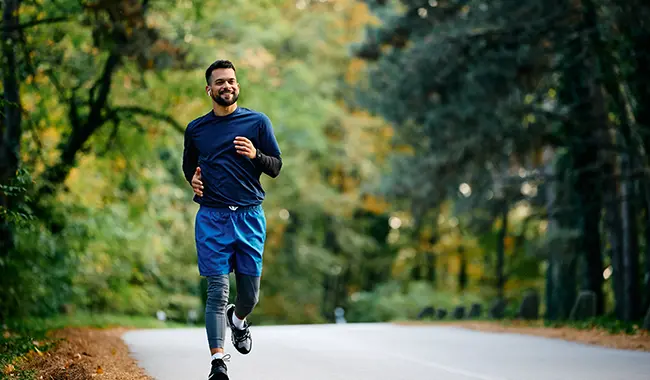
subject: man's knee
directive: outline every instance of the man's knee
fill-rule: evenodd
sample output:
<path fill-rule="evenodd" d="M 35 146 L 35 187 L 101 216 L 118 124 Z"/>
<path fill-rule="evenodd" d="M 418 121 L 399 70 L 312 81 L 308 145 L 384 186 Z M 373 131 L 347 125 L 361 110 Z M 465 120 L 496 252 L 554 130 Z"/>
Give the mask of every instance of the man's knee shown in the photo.
<path fill-rule="evenodd" d="M 259 300 L 259 293 L 256 291 L 245 292 L 245 294 L 242 294 L 241 305 L 244 307 L 249 308 L 252 310 L 258 304 Z"/>
<path fill-rule="evenodd" d="M 208 283 L 206 307 L 206 311 L 213 312 L 220 314 L 224 313 L 227 304 L 229 293 L 229 286 L 228 275 L 208 277 Z"/>
<path fill-rule="evenodd" d="M 237 297 L 236 310 L 236 314 L 240 316 L 245 316 L 251 313 L 259 301 L 259 277 L 248 276 L 244 275 L 239 275 L 238 282 Z"/>

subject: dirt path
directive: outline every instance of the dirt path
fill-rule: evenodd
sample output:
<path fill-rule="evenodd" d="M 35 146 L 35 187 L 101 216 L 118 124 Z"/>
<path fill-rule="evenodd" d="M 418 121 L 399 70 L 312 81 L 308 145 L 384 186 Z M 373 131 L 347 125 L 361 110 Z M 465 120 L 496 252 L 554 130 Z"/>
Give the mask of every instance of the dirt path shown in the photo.
<path fill-rule="evenodd" d="M 126 344 L 122 341 L 121 335 L 128 330 L 123 328 L 103 329 L 79 328 L 70 328 L 57 331 L 52 334 L 52 338 L 60 339 L 55 347 L 41 354 L 32 354 L 26 369 L 36 370 L 37 374 L 36 379 L 53 380 L 81 380 L 92 379 L 115 380 L 153 380 L 140 368 L 130 356 Z"/>

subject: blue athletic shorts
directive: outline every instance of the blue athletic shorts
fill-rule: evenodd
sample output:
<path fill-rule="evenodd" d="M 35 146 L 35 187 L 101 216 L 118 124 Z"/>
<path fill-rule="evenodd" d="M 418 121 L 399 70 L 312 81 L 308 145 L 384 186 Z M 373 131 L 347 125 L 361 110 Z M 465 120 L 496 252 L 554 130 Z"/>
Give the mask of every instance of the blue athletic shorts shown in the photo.
<path fill-rule="evenodd" d="M 233 271 L 250 276 L 261 276 L 263 252 L 266 235 L 266 220 L 262 205 L 247 207 L 240 207 L 233 211 L 229 207 L 219 208 L 214 208 L 202 206 L 198 210 L 195 221 L 195 238 L 197 250 L 199 271 L 201 276 L 208 276 L 228 274 Z"/>

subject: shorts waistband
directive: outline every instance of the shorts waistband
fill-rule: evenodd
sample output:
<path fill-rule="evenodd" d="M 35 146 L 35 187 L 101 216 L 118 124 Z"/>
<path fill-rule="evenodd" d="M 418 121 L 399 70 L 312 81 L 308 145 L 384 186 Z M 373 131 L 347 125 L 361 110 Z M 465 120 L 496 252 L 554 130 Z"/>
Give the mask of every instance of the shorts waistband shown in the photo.
<path fill-rule="evenodd" d="M 239 212 L 254 211 L 259 210 L 263 207 L 261 205 L 243 206 L 234 206 L 236 205 L 228 206 L 211 206 L 201 205 L 200 208 L 210 211 L 217 212 L 229 212 L 227 213 Z"/>

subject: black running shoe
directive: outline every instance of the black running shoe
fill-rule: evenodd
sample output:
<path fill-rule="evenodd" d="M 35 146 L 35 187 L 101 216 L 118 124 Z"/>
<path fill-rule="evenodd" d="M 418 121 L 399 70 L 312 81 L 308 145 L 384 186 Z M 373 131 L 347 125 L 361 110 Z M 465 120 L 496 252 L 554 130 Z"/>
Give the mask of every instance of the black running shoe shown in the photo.
<path fill-rule="evenodd" d="M 247 320 L 243 329 L 238 329 L 232 321 L 233 314 L 235 309 L 235 304 L 231 304 L 227 306 L 226 314 L 226 318 L 231 331 L 231 339 L 234 347 L 242 354 L 247 354 L 251 351 L 252 347 L 252 339 L 250 333 L 250 325 Z"/>
<path fill-rule="evenodd" d="M 213 359 L 212 364 L 211 371 L 208 377 L 208 380 L 229 380 L 227 373 L 227 367 L 225 362 L 230 360 L 230 355 L 226 354 L 220 359 Z"/>

